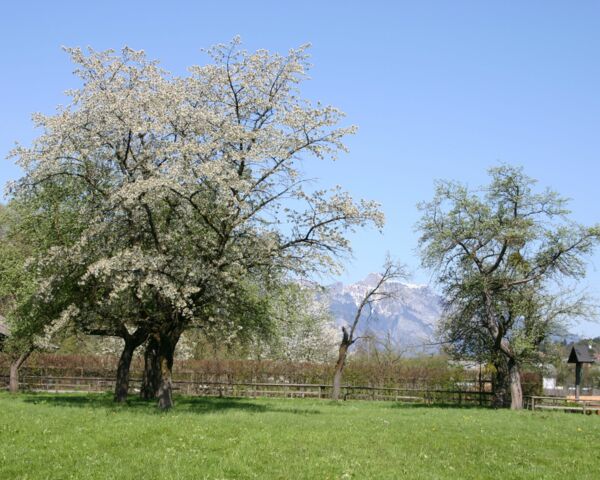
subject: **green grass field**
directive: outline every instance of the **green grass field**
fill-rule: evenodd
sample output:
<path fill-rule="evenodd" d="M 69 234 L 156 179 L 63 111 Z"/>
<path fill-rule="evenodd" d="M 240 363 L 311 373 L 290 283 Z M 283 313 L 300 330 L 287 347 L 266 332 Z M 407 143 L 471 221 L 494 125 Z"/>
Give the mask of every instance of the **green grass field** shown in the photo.
<path fill-rule="evenodd" d="M 516 412 L 469 408 L 446 408 L 402 405 L 385 402 L 348 402 L 336 404 L 328 401 L 277 399 L 241 399 L 177 398 L 175 410 L 159 414 L 153 405 L 134 400 L 128 406 L 114 406 L 109 395 L 22 394 L 15 396 L 0 392 L 0 479 L 310 479 L 487 479 L 596 479 L 600 478 L 600 417 L 560 413 Z"/>

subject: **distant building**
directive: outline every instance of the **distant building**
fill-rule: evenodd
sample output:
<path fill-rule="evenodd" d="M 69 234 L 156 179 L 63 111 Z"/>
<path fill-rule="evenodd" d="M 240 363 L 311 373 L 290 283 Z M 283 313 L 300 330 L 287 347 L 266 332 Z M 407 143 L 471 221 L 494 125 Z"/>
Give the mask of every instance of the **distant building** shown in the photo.
<path fill-rule="evenodd" d="M 5 340 L 9 335 L 10 331 L 5 321 L 5 318 L 0 315 L 0 351 L 2 350 L 3 344 Z"/>
<path fill-rule="evenodd" d="M 478 372 L 486 368 L 486 364 L 478 362 L 474 360 L 448 360 L 448 365 L 452 367 L 462 367 L 466 371 Z"/>
<path fill-rule="evenodd" d="M 544 394 L 549 395 L 555 395 L 557 390 L 562 390 L 563 387 L 557 385 L 557 368 L 550 364 L 544 364 L 540 366 L 542 373 L 542 381 Z"/>

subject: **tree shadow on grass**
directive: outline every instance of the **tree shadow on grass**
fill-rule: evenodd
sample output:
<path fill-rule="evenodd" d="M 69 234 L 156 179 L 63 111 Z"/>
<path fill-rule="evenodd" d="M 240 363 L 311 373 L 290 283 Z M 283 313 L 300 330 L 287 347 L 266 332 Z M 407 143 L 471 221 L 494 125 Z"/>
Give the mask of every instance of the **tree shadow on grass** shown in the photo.
<path fill-rule="evenodd" d="M 130 396 L 126 403 L 120 404 L 114 403 L 111 393 L 54 394 L 46 393 L 27 393 L 22 396 L 25 403 L 50 405 L 60 407 L 102 409 L 112 412 L 128 412 L 144 414 L 163 414 L 167 413 L 158 409 L 154 400 L 149 401 L 143 400 L 133 395 Z M 250 399 L 238 398 L 230 398 L 175 396 L 173 411 L 179 413 L 209 414 L 236 410 L 251 413 L 261 413 L 272 412 L 298 414 L 304 415 L 320 414 L 320 410 L 309 408 L 284 407 L 268 403 L 259 403 Z"/>

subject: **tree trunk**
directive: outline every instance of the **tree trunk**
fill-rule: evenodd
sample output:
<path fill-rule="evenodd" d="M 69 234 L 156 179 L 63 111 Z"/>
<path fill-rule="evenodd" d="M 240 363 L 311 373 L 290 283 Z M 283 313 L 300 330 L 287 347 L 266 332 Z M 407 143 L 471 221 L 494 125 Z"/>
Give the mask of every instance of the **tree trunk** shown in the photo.
<path fill-rule="evenodd" d="M 140 397 L 145 400 L 149 400 L 157 398 L 161 375 L 158 354 L 158 342 L 155 336 L 151 335 L 149 339 L 144 354 L 144 369 L 141 389 L 140 390 Z"/>
<path fill-rule="evenodd" d="M 346 359 L 349 345 L 344 339 L 340 345 L 339 350 L 338 359 L 335 366 L 333 382 L 332 399 L 338 401 L 341 393 L 341 386 L 343 371 L 345 364 Z"/>
<path fill-rule="evenodd" d="M 495 370 L 492 376 L 492 406 L 495 408 L 504 408 L 510 405 L 509 385 L 510 381 L 508 368 L 503 358 L 493 363 Z"/>
<path fill-rule="evenodd" d="M 159 409 L 164 410 L 168 410 L 173 407 L 172 390 L 172 371 L 175 347 L 179 339 L 179 334 L 169 334 L 161 333 L 158 342 L 158 361 L 160 369 L 160 381 L 157 396 Z"/>
<path fill-rule="evenodd" d="M 130 334 L 124 325 L 121 332 L 124 343 L 123 350 L 119 360 L 115 385 L 114 402 L 124 403 L 127 399 L 129 384 L 130 365 L 136 348 L 140 346 L 144 342 L 148 335 L 147 331 L 143 327 L 138 327 L 133 334 Z"/>
<path fill-rule="evenodd" d="M 129 377 L 131 361 L 136 347 L 138 346 L 132 342 L 125 339 L 125 344 L 119 360 L 116 378 L 116 381 L 114 397 L 114 401 L 121 403 L 125 402 L 127 398 L 129 385 Z"/>
<path fill-rule="evenodd" d="M 158 392 L 157 391 L 158 405 L 159 409 L 164 410 L 168 410 L 173 407 L 172 390 L 172 361 L 170 361 L 168 356 L 164 355 L 160 355 L 159 358 L 161 377 Z"/>
<path fill-rule="evenodd" d="M 16 359 L 12 362 L 10 366 L 9 389 L 10 393 L 18 393 L 19 389 L 19 370 L 20 368 L 30 355 L 34 349 L 31 348 L 24 352 Z"/>
<path fill-rule="evenodd" d="M 520 373 L 518 364 L 511 358 L 508 363 L 510 383 L 511 401 L 510 407 L 514 410 L 519 410 L 523 408 L 523 396 Z"/>

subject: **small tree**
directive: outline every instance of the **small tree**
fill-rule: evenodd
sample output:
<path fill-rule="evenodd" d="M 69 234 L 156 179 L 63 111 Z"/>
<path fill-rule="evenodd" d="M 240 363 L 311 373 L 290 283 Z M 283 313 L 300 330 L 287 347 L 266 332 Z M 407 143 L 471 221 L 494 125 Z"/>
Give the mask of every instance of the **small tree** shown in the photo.
<path fill-rule="evenodd" d="M 376 303 L 388 298 L 392 298 L 396 295 L 396 291 L 385 287 L 388 282 L 399 279 L 406 278 L 407 274 L 405 268 L 401 265 L 392 261 L 388 258 L 385 263 L 382 271 L 374 286 L 368 288 L 359 303 L 352 324 L 348 326 L 342 326 L 342 339 L 339 345 L 338 356 L 334 371 L 332 397 L 333 400 L 339 400 L 343 373 L 349 349 L 360 337 L 356 336 L 357 328 L 365 310 L 368 310 L 368 319 L 372 313 L 372 306 Z"/>
<path fill-rule="evenodd" d="M 40 186 L 35 194 L 18 200 L 12 199 L 7 206 L 0 206 L 0 313 L 6 316 L 11 329 L 11 335 L 6 348 L 12 358 L 10 373 L 10 391 L 17 391 L 19 370 L 34 350 L 54 347 L 55 342 L 67 329 L 68 319 L 77 309 L 71 305 L 72 295 L 76 290 L 76 283 L 71 280 L 55 283 L 51 281 L 47 266 L 34 260 L 43 258 L 46 253 L 73 241 L 81 230 L 81 225 L 76 222 L 78 216 L 73 209 L 73 203 L 67 199 L 59 207 L 51 201 L 68 190 L 75 193 L 69 184 Z"/>
<path fill-rule="evenodd" d="M 0 205 L 0 312 L 5 316 L 11 330 L 11 334 L 4 347 L 11 359 L 9 383 L 9 390 L 15 394 L 19 389 L 19 371 L 36 347 L 35 335 L 40 329 L 39 325 L 34 325 L 29 322 L 23 322 L 18 326 L 17 318 L 26 311 L 25 304 L 30 298 L 35 289 L 34 275 L 26 267 L 27 258 L 30 253 L 29 245 L 22 236 L 18 235 L 15 225 L 19 222 L 17 213 L 13 208 Z"/>
<path fill-rule="evenodd" d="M 19 322 L 12 321 L 11 335 L 6 343 L 6 350 L 11 357 L 9 384 L 9 391 L 16 394 L 19 390 L 19 375 L 20 369 L 34 351 L 50 351 L 56 349 L 57 345 L 70 331 L 69 326 L 68 313 L 58 317 L 52 315 L 52 321 L 42 311 L 34 309 L 25 314 L 26 306 L 16 313 Z"/>
<path fill-rule="evenodd" d="M 589 311 L 585 299 L 564 288 L 564 279 L 578 280 L 586 274 L 585 256 L 590 253 L 598 242 L 600 227 L 586 227 L 569 220 L 565 200 L 550 189 L 537 194 L 534 190 L 535 181 L 524 174 L 521 168 L 502 166 L 490 170 L 491 183 L 475 191 L 454 182 L 438 182 L 433 201 L 419 205 L 423 215 L 419 224 L 422 265 L 434 270 L 446 296 L 447 308 L 440 329 L 444 340 L 450 342 L 453 354 L 489 361 L 494 367 L 495 403 L 522 409 L 521 366 L 565 317 L 586 315 Z"/>

